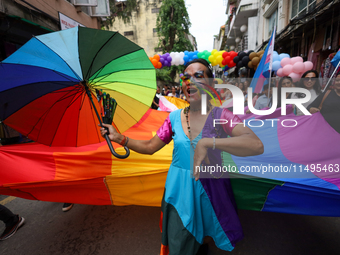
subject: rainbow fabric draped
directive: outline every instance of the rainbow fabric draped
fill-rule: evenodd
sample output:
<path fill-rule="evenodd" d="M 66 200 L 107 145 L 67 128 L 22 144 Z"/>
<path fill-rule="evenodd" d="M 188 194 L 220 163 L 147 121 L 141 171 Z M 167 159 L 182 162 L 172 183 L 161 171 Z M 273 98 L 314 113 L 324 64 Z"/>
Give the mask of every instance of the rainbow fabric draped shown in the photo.
<path fill-rule="evenodd" d="M 252 210 L 326 216 L 340 216 L 340 173 L 337 167 L 340 163 L 340 135 L 330 127 L 319 113 L 311 116 L 299 116 L 289 115 L 282 117 L 271 116 L 279 121 L 264 121 L 263 127 L 251 127 L 264 144 L 265 151 L 262 155 L 243 158 L 237 157 L 227 154 L 223 157 L 225 166 L 235 166 L 236 170 L 231 174 L 231 182 L 238 208 Z M 151 156 L 132 152 L 129 158 L 122 160 L 118 160 L 111 155 L 105 143 L 94 144 L 76 148 L 66 147 L 50 147 L 34 143 L 32 144 L 10 145 L 0 147 L 0 193 L 35 200 L 101 205 L 113 204 L 118 205 L 131 205 L 160 206 L 167 174 L 172 158 L 173 143 L 166 145 L 163 149 Z M 168 113 L 153 110 L 149 110 L 140 122 L 124 134 L 137 139 L 148 139 L 153 136 L 166 118 Z M 264 167 L 280 167 L 284 169 L 290 168 L 290 172 L 263 174 Z M 281 122 L 285 119 L 291 119 L 297 121 L 298 125 L 293 128 L 284 127 Z M 246 125 L 250 119 L 262 119 L 259 117 L 247 116 Z M 123 154 L 123 148 L 116 146 L 116 152 Z M 254 121 L 251 125 L 258 125 Z M 249 172 L 252 166 L 254 171 Z M 288 121 L 284 125 L 290 125 Z"/>

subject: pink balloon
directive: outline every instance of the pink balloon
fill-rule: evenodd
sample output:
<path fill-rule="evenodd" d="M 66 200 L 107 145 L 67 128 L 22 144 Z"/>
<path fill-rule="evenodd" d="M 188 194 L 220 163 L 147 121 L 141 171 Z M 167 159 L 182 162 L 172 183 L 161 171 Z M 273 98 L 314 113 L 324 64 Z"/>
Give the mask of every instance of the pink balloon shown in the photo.
<path fill-rule="evenodd" d="M 310 61 L 306 61 L 303 63 L 305 67 L 304 72 L 308 71 L 313 69 L 313 63 Z"/>
<path fill-rule="evenodd" d="M 287 66 L 286 64 L 283 68 L 283 75 L 286 76 L 288 76 L 291 72 L 292 74 L 293 69 L 293 66 L 289 64 Z"/>
<path fill-rule="evenodd" d="M 300 62 L 296 62 L 293 66 L 293 72 L 295 73 L 302 74 L 304 72 L 305 68 L 305 67 L 304 63 Z"/>
<path fill-rule="evenodd" d="M 299 81 L 300 77 L 301 79 L 301 74 L 298 74 L 293 72 L 288 75 L 288 76 L 292 78 L 293 82 L 295 82 Z"/>
<path fill-rule="evenodd" d="M 283 68 L 279 68 L 277 71 L 276 75 L 280 77 L 281 77 L 285 76 L 283 74 Z"/>
<path fill-rule="evenodd" d="M 287 57 L 282 59 L 280 65 L 281 63 L 282 68 L 283 67 L 287 65 L 290 65 L 291 63 L 291 59 Z"/>
<path fill-rule="evenodd" d="M 297 58 L 299 60 L 297 61 L 303 63 L 303 58 L 299 56 L 295 58 Z"/>
<path fill-rule="evenodd" d="M 299 62 L 303 63 L 303 58 L 298 56 L 299 57 L 295 57 L 291 58 L 291 64 L 294 65 L 294 64 Z"/>

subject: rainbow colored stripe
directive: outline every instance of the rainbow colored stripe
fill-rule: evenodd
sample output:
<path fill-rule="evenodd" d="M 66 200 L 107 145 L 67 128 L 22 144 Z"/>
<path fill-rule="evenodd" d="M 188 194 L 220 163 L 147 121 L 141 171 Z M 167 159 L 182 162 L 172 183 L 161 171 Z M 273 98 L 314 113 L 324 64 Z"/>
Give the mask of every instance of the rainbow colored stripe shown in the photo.
<path fill-rule="evenodd" d="M 89 145 L 77 148 L 50 147 L 34 143 L 0 147 L 0 159 L 2 166 L 0 170 L 0 193 L 30 199 L 35 199 L 44 201 L 67 202 L 100 205 L 110 204 L 119 205 L 131 205 L 160 206 L 167 172 L 171 161 L 172 147 L 171 143 L 152 156 L 138 154 L 132 152 L 130 157 L 124 160 L 118 160 L 111 155 L 105 143 Z M 305 171 L 293 176 L 285 173 L 279 178 L 259 173 L 246 173 L 240 174 L 240 166 L 258 166 L 266 164 L 302 167 L 312 164 L 320 164 L 324 167 L 340 163 L 340 135 L 330 127 L 320 114 L 310 116 L 293 116 L 279 117 L 271 115 L 279 120 L 272 128 L 269 121 L 266 126 L 259 128 L 252 128 L 264 143 L 265 151 L 262 155 L 244 158 L 224 155 L 225 165 L 237 166 L 237 171 L 231 180 L 238 208 L 252 210 L 326 216 L 340 216 L 340 173 L 333 171 L 310 172 Z M 140 122 L 125 134 L 132 138 L 145 139 L 151 138 L 162 124 L 168 113 L 150 110 Z M 284 119 L 295 119 L 298 123 L 297 128 L 285 128 L 279 123 Z M 251 115 L 244 119 L 261 119 L 261 117 Z M 124 153 L 123 148 L 117 147 L 117 153 Z"/>

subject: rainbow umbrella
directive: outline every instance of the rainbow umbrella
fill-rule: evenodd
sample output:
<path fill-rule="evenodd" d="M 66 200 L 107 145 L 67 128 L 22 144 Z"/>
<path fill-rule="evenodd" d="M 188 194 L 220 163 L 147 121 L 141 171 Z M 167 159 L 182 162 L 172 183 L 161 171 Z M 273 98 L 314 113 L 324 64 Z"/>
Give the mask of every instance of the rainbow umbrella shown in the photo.
<path fill-rule="evenodd" d="M 31 139 L 40 143 L 51 146 L 80 146 L 97 143 L 103 141 L 97 125 L 102 123 L 101 117 L 107 117 L 112 120 L 118 132 L 122 133 L 139 121 L 149 108 L 152 102 L 156 89 L 156 77 L 154 67 L 143 49 L 116 32 L 79 27 L 74 28 L 34 37 L 9 57 L 0 63 L 0 75 L 1 79 L 0 92 L 0 119 L 6 124 Z M 114 116 L 109 116 L 105 109 L 99 105 L 96 91 L 103 95 L 110 95 L 117 104 Z M 108 144 L 115 154 L 111 144 L 107 138 Z"/>

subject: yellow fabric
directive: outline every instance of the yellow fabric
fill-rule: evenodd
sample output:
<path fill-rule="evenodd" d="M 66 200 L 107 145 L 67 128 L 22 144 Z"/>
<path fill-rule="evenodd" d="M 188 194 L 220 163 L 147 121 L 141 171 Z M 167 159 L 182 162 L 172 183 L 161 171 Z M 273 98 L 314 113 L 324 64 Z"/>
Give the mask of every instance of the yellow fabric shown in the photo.
<path fill-rule="evenodd" d="M 186 101 L 182 99 L 174 97 L 165 96 L 166 99 L 173 104 L 179 109 L 182 109 L 190 105 L 189 104 L 187 101 Z"/>

